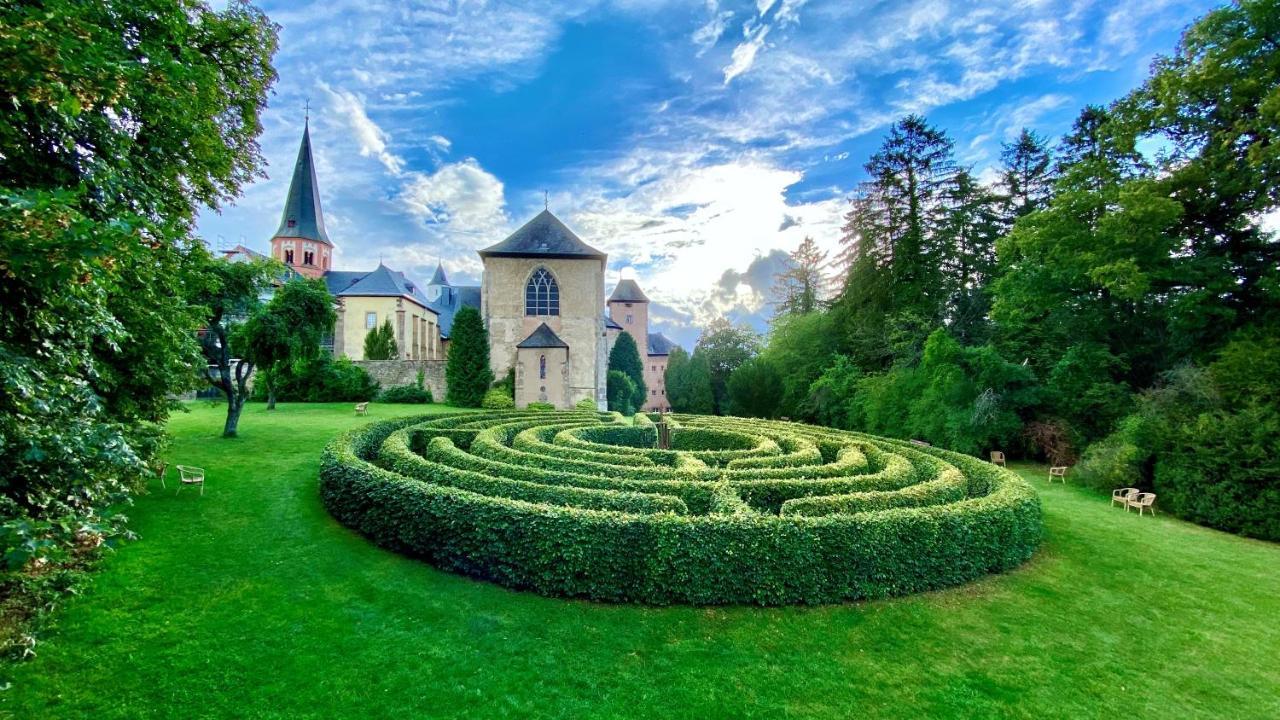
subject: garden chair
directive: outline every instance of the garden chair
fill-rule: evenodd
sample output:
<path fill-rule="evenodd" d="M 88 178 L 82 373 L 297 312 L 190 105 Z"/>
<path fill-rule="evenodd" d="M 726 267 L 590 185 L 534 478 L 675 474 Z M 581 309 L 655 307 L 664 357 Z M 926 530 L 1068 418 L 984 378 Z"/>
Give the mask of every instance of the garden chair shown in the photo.
<path fill-rule="evenodd" d="M 1126 487 L 1113 490 L 1112 499 L 1112 507 L 1118 502 L 1123 506 L 1127 506 L 1129 500 L 1140 492 L 1138 488 Z"/>
<path fill-rule="evenodd" d="M 1154 506 L 1156 495 L 1153 493 L 1140 493 L 1129 498 L 1126 502 L 1126 512 L 1131 508 L 1138 508 L 1140 516 L 1142 515 L 1144 510 L 1150 510 L 1154 516 L 1156 513 Z"/>
<path fill-rule="evenodd" d="M 991 462 L 1002 467 L 1007 467 L 1006 463 L 1005 454 L 1001 451 L 991 451 L 990 456 Z"/>
<path fill-rule="evenodd" d="M 369 403 L 367 402 L 362 402 L 355 405 L 355 414 L 358 416 L 367 416 L 367 412 Z"/>
<path fill-rule="evenodd" d="M 1060 479 L 1063 484 L 1065 484 L 1065 477 L 1068 467 L 1066 466 L 1052 466 L 1049 471 L 1049 482 L 1052 483 L 1055 478 Z"/>
<path fill-rule="evenodd" d="M 153 470 L 162 483 L 162 489 L 167 489 L 165 481 L 165 475 L 167 470 L 168 464 L 164 462 L 158 462 L 153 465 Z"/>
<path fill-rule="evenodd" d="M 200 485 L 200 494 L 202 497 L 205 480 L 205 472 L 203 468 L 183 465 L 176 466 L 180 473 L 180 483 L 174 495 L 178 495 L 184 485 Z"/>

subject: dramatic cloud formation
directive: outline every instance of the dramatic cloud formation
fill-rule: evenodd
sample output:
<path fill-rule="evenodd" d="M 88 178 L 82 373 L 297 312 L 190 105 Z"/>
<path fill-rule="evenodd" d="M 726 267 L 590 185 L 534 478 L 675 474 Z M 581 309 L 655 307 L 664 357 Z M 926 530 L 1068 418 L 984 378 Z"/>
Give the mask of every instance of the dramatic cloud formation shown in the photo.
<path fill-rule="evenodd" d="M 654 301 L 653 316 L 668 333 L 690 342 L 709 318 L 723 314 L 763 327 L 769 315 L 768 287 L 784 254 L 810 235 L 826 250 L 836 250 L 848 196 L 887 124 L 907 113 L 923 113 L 955 138 L 958 159 L 989 180 L 1001 145 L 1027 126 L 1050 138 L 1061 134 L 1084 103 L 1108 103 L 1139 82 L 1153 53 L 1171 48 L 1181 27 L 1212 5 L 1206 0 L 1159 0 L 1140 4 L 1077 0 L 1065 5 L 1037 0 L 997 0 L 980 4 L 939 0 L 857 3 L 840 0 L 711 0 L 692 5 L 672 0 L 609 0 L 452 3 L 346 0 L 309 4 L 268 0 L 264 8 L 281 27 L 277 93 L 263 118 L 268 178 L 249 187 L 236 207 L 202 217 L 200 228 L 212 242 L 263 247 L 277 223 L 308 100 L 322 200 L 340 267 L 368 267 L 379 260 L 425 278 L 438 258 L 461 280 L 479 281 L 478 248 L 495 243 L 547 203 L 586 240 L 609 253 L 611 281 L 619 271 L 634 273 Z"/>

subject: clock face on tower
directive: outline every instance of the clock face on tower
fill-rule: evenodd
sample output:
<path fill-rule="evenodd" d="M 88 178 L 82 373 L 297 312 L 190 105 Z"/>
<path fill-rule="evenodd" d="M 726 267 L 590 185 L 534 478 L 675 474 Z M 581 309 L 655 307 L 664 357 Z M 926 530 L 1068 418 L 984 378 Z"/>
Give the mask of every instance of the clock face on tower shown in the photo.
<path fill-rule="evenodd" d="M 441 287 L 437 285 L 431 285 L 426 290 L 427 300 L 434 301 L 438 300 L 441 294 Z"/>

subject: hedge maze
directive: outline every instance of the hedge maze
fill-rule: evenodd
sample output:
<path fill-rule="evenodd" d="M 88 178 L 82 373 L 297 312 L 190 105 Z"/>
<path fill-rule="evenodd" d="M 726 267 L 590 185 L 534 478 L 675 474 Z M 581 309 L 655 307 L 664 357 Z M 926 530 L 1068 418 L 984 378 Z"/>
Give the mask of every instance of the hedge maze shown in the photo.
<path fill-rule="evenodd" d="M 637 415 L 633 424 L 616 413 L 504 411 L 426 416 L 375 423 L 336 438 L 323 452 L 320 493 L 334 517 L 389 549 L 419 557 L 441 568 L 547 595 L 621 602 L 772 605 L 828 602 L 906 594 L 950 586 L 1015 567 L 1029 558 L 1042 538 L 1040 506 L 1035 492 L 1013 473 L 968 456 L 867 435 L 785 422 L 699 416 L 673 416 L 670 450 L 657 450 L 655 426 L 649 416 Z"/>

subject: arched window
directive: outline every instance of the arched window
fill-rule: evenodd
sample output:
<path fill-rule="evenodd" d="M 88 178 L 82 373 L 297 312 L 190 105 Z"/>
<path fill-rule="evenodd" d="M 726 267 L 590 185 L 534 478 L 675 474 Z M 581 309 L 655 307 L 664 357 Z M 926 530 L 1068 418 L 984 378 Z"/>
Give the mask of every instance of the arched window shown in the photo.
<path fill-rule="evenodd" d="M 546 356 L 541 354 L 540 358 L 539 371 L 540 379 L 546 379 Z"/>
<path fill-rule="evenodd" d="M 544 268 L 539 268 L 531 276 L 526 287 L 526 316 L 559 316 L 559 301 L 558 286 L 552 275 Z"/>

